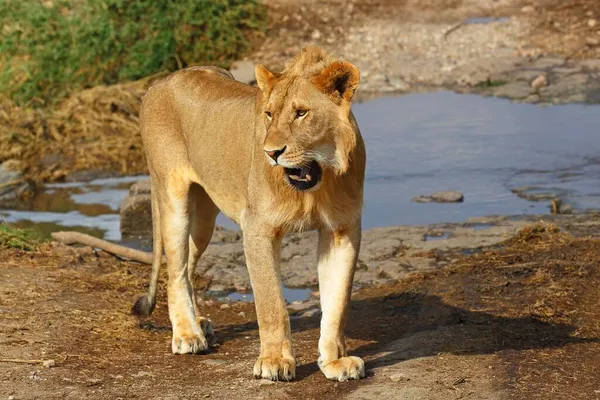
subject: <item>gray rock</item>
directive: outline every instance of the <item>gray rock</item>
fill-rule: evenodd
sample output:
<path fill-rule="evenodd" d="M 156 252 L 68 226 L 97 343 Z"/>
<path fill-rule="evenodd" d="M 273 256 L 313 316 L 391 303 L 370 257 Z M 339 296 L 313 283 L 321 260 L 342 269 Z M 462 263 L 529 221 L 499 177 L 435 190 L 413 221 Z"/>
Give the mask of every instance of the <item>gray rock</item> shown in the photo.
<path fill-rule="evenodd" d="M 248 61 L 236 61 L 231 65 L 230 71 L 234 78 L 239 81 L 248 84 L 256 84 L 255 71 L 255 63 Z"/>
<path fill-rule="evenodd" d="M 0 165 L 0 203 L 8 205 L 16 201 L 29 192 L 33 191 L 33 185 L 26 180 L 22 172 L 23 167 L 23 163 L 17 160 L 8 160 L 1 164 Z"/>
<path fill-rule="evenodd" d="M 129 195 L 134 196 L 142 194 L 151 194 L 151 184 L 150 180 L 144 180 L 135 183 L 130 187 L 129 191 Z"/>
<path fill-rule="evenodd" d="M 130 195 L 123 201 L 120 207 L 120 230 L 123 238 L 128 238 L 150 236 L 152 231 L 151 194 L 139 194 L 137 195 Z"/>
<path fill-rule="evenodd" d="M 412 201 L 417 202 L 426 203 L 430 202 L 445 203 L 456 203 L 464 201 L 464 196 L 461 192 L 455 191 L 440 191 L 442 192 L 437 192 L 429 196 L 418 196 L 412 199 Z"/>
<path fill-rule="evenodd" d="M 513 99 L 520 99 L 525 98 L 531 94 L 533 90 L 527 82 L 519 81 L 515 81 L 517 82 L 512 82 L 505 85 L 496 87 L 493 92 L 495 96 L 502 97 L 507 97 Z"/>

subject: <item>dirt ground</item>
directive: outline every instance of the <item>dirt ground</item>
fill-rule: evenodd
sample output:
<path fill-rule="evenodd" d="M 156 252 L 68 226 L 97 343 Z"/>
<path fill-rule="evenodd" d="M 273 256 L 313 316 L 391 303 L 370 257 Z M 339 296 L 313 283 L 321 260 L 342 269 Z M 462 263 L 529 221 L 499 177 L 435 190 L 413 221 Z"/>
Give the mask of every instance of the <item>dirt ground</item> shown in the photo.
<path fill-rule="evenodd" d="M 315 399 L 339 398 L 358 399 L 547 399 L 554 398 L 587 399 L 600 398 L 600 271 L 600 239 L 588 236 L 577 238 L 557 230 L 553 225 L 539 225 L 526 229 L 503 244 L 469 256 L 448 252 L 434 252 L 437 259 L 449 261 L 449 266 L 440 271 L 420 275 L 398 283 L 359 290 L 353 297 L 347 331 L 351 353 L 365 357 L 368 373 L 365 380 L 341 383 L 327 381 L 316 367 L 319 315 L 291 316 L 298 367 L 296 382 L 274 383 L 252 379 L 251 370 L 259 344 L 253 303 L 223 303 L 202 299 L 202 309 L 216 324 L 217 345 L 210 354 L 193 356 L 170 355 L 170 331 L 167 314 L 163 276 L 159 302 L 153 317 L 140 322 L 128 313 L 133 302 L 146 286 L 148 266 L 118 261 L 106 253 L 47 244 L 36 253 L 7 249 L 1 250 L 0 277 L 0 398 L 112 398 Z M 33 360 L 34 364 L 16 363 L 5 359 Z M 40 361 L 54 360 L 52 367 L 44 367 Z"/>

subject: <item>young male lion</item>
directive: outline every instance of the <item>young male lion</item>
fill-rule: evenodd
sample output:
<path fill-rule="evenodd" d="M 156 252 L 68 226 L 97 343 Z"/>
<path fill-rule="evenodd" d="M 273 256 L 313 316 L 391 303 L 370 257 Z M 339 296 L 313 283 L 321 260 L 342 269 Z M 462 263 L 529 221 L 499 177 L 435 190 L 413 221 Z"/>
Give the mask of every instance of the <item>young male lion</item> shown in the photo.
<path fill-rule="evenodd" d="M 318 365 L 327 378 L 340 381 L 364 377 L 364 362 L 358 357 L 347 356 L 343 332 L 361 236 L 361 213 L 366 155 L 363 141 L 351 110 L 351 100 L 359 82 L 359 71 L 352 63 L 337 61 L 318 47 L 308 47 L 289 63 L 281 74 L 272 72 L 260 65 L 255 70 L 258 89 L 235 81 L 227 71 L 213 67 L 195 67 L 178 71 L 149 89 L 143 100 L 141 115 L 142 136 L 152 183 L 152 201 L 154 257 L 149 293 L 139 299 L 133 310 L 137 315 L 149 315 L 154 309 L 158 273 L 164 246 L 168 272 L 168 308 L 173 330 L 172 353 L 200 353 L 208 348 L 206 336 L 213 333 L 210 322 L 199 317 L 191 277 L 198 260 L 210 241 L 217 214 L 221 211 L 242 227 L 245 254 L 255 299 L 261 344 L 260 355 L 254 366 L 255 377 L 273 380 L 289 380 L 295 377 L 295 363 L 286 303 L 281 291 L 280 268 L 280 245 L 285 232 L 319 229 L 318 272 L 322 312 Z"/>

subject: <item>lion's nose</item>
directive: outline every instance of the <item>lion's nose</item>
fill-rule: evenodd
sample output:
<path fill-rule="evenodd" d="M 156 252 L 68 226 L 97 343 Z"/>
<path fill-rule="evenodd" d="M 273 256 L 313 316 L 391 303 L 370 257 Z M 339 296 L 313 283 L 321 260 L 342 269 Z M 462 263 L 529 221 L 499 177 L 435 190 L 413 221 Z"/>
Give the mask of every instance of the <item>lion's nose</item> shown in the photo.
<path fill-rule="evenodd" d="M 278 157 L 285 152 L 286 148 L 286 146 L 283 147 L 283 148 L 276 150 L 265 150 L 266 154 L 270 157 L 276 162 L 277 162 Z"/>

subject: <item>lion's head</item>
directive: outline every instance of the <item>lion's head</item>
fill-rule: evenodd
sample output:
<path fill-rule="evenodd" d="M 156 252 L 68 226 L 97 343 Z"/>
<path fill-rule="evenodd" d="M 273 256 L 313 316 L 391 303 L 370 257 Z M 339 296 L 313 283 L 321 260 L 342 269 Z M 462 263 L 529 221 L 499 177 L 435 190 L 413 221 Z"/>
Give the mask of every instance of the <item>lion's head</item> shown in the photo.
<path fill-rule="evenodd" d="M 349 156 L 357 142 L 350 118 L 350 109 L 352 97 L 359 84 L 359 70 L 349 62 L 336 61 L 318 47 L 307 47 L 285 67 L 282 73 L 273 73 L 260 64 L 256 68 L 256 80 L 263 94 L 262 115 L 266 129 L 264 148 L 266 159 L 275 167 L 284 167 L 284 180 L 294 188 L 301 191 L 316 189 L 323 176 L 323 169 L 330 168 L 337 174 L 343 174 L 348 168 Z"/>

